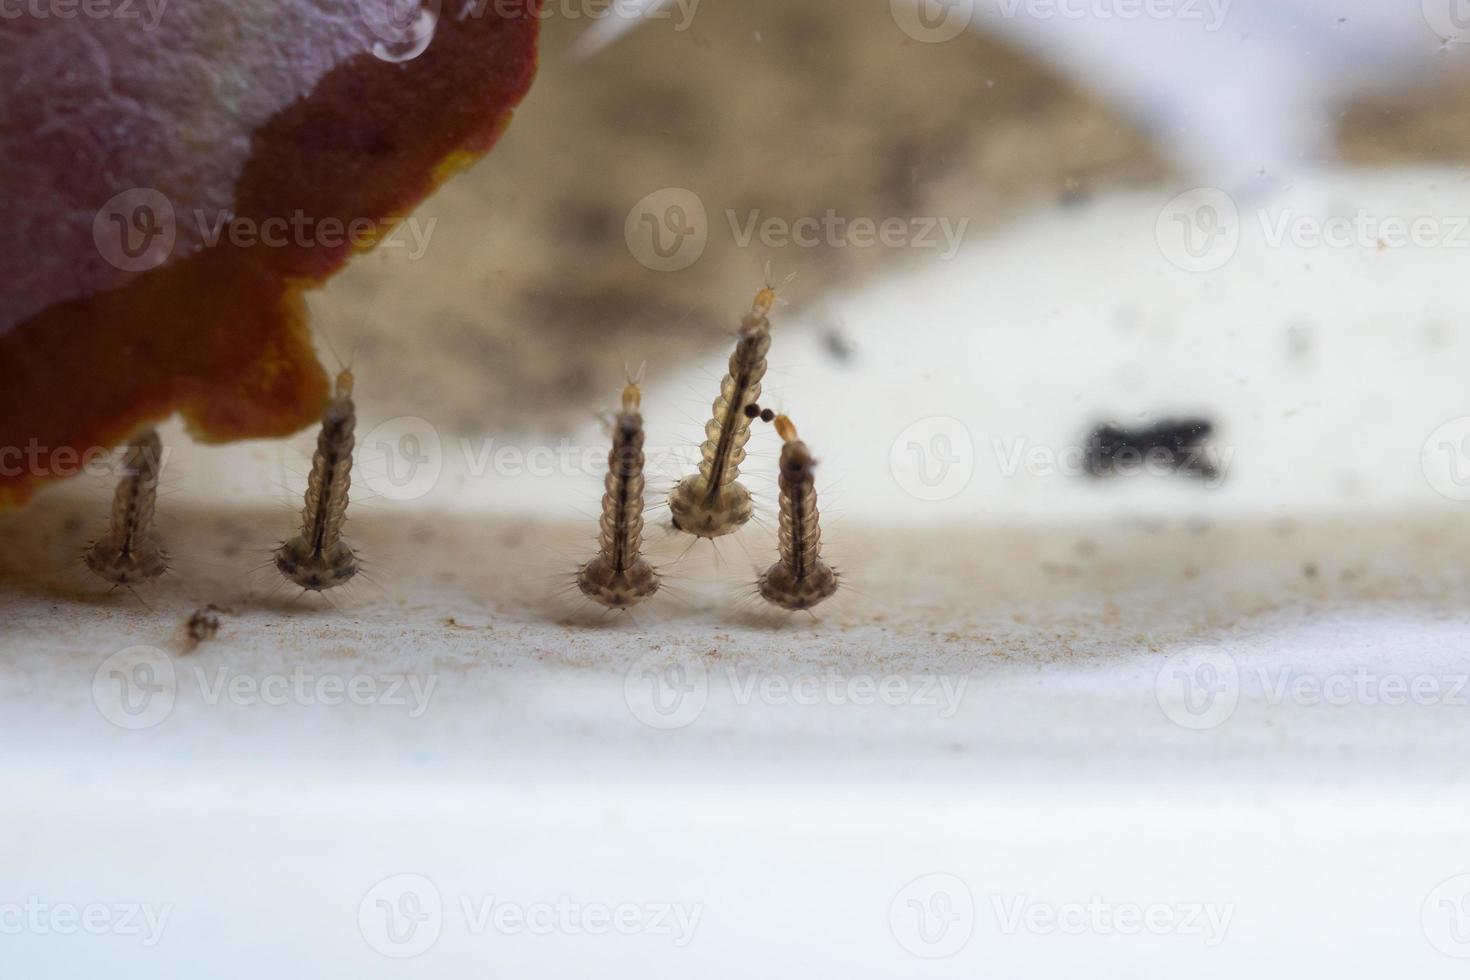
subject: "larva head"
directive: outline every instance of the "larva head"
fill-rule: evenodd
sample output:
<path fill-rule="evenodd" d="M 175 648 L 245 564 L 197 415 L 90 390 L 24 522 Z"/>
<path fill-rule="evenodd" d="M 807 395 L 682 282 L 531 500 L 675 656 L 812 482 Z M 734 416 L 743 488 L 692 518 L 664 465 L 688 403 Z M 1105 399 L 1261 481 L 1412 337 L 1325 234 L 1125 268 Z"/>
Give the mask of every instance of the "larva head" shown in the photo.
<path fill-rule="evenodd" d="M 336 546 L 325 552 L 316 552 L 303 535 L 298 535 L 278 547 L 275 556 L 276 567 L 285 578 L 304 589 L 312 591 L 322 591 L 342 585 L 354 577 L 359 567 L 355 554 L 345 542 L 339 540 Z"/>
<path fill-rule="evenodd" d="M 608 559 L 598 556 L 587 563 L 578 572 L 577 580 L 580 590 L 589 598 L 608 608 L 629 608 L 656 593 L 660 585 L 659 575 L 645 559 L 639 558 L 619 573 Z"/>
<path fill-rule="evenodd" d="M 757 293 L 751 308 L 751 316 L 763 319 L 768 316 L 776 301 L 777 297 L 776 289 L 768 284 Z"/>
<path fill-rule="evenodd" d="M 761 596 L 770 603 L 789 611 L 799 611 L 809 609 L 831 597 L 838 589 L 838 574 L 820 558 L 815 558 L 806 576 L 798 578 L 792 569 L 783 562 L 774 563 L 761 577 L 758 585 Z"/>
<path fill-rule="evenodd" d="M 335 391 L 337 399 L 349 399 L 353 396 L 354 376 L 350 369 L 345 368 L 337 374 L 335 385 Z"/>
<path fill-rule="evenodd" d="M 799 439 L 794 425 L 787 416 L 781 415 L 776 418 L 775 425 L 784 443 L 780 459 L 780 466 L 783 476 L 790 480 L 809 479 L 816 465 L 816 461 L 805 443 Z"/>
<path fill-rule="evenodd" d="M 623 413 L 635 413 L 639 411 L 641 404 L 641 394 L 639 386 L 636 382 L 630 381 L 622 392 L 621 404 Z"/>

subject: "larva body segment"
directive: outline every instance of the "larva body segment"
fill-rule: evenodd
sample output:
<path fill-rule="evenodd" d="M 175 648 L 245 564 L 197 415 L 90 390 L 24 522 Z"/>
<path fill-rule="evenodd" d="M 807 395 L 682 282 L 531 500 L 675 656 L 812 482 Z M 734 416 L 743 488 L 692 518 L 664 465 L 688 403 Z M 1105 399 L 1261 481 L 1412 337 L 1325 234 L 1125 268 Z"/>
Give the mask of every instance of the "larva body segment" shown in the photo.
<path fill-rule="evenodd" d="M 783 440 L 780 465 L 779 559 L 759 579 L 759 591 L 763 598 L 781 608 L 792 611 L 809 609 L 835 594 L 838 587 L 838 575 L 821 557 L 821 533 L 814 477 L 815 461 L 804 442 L 799 440 L 794 426 L 786 416 L 778 416 L 774 422 Z"/>
<path fill-rule="evenodd" d="M 158 486 L 162 465 L 162 446 L 156 431 L 148 430 L 131 445 L 125 457 L 124 474 L 115 490 L 107 533 L 84 552 L 84 561 L 92 572 L 115 585 L 129 586 L 156 578 L 167 569 L 167 561 L 152 532 Z"/>
<path fill-rule="evenodd" d="M 656 593 L 660 585 L 659 576 L 650 563 L 641 556 L 645 481 L 644 474 L 644 429 L 640 410 L 641 396 L 637 383 L 630 381 L 623 394 L 621 411 L 614 421 L 608 471 L 604 483 L 598 554 L 579 569 L 576 582 L 584 595 L 609 608 L 628 608 Z"/>
<path fill-rule="evenodd" d="M 745 405 L 759 399 L 771 341 L 768 313 L 775 300 L 775 291 L 769 286 L 759 292 L 750 312 L 743 319 L 738 340 L 706 427 L 699 472 L 683 479 L 670 494 L 669 504 L 675 529 L 709 539 L 732 533 L 748 522 L 754 512 L 749 492 L 738 480 L 740 464 L 744 461 L 751 420 L 744 412 Z"/>
<path fill-rule="evenodd" d="M 349 496 L 353 452 L 355 445 L 355 406 L 352 399 L 353 375 L 345 370 L 338 374 L 335 393 L 324 413 L 306 493 L 300 533 L 280 546 L 275 555 L 276 568 L 290 581 L 306 590 L 321 591 L 344 584 L 356 575 L 359 565 L 356 555 L 342 536 Z"/>

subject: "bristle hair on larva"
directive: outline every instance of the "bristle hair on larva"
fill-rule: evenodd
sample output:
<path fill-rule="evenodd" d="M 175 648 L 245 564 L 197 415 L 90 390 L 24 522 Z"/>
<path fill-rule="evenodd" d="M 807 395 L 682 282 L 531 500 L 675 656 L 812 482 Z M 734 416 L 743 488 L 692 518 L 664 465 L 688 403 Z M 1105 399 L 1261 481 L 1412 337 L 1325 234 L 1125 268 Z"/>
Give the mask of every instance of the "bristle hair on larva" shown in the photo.
<path fill-rule="evenodd" d="M 769 313 L 776 299 L 776 290 L 768 284 L 757 295 L 749 313 L 745 315 L 719 393 L 712 406 L 712 417 L 706 425 L 699 471 L 682 479 L 670 494 L 669 503 L 674 528 L 700 537 L 713 538 L 734 532 L 750 520 L 753 511 L 750 493 L 738 480 L 752 419 L 745 412 L 745 406 L 759 398 L 771 341 Z"/>
<path fill-rule="evenodd" d="M 760 595 L 770 603 L 791 612 L 809 609 L 835 594 L 838 587 L 838 574 L 821 558 L 821 532 L 814 477 L 815 461 L 805 443 L 800 440 L 790 419 L 782 415 L 775 418 L 775 426 L 783 441 L 780 459 L 779 558 L 761 577 L 758 584 Z"/>
<path fill-rule="evenodd" d="M 107 532 L 85 551 L 84 560 L 90 570 L 115 586 L 129 586 L 156 578 L 167 569 L 167 559 L 154 537 L 152 529 L 159 481 L 162 467 L 162 446 L 156 431 L 151 429 L 134 439 L 126 451 L 122 475 L 114 494 Z"/>
<path fill-rule="evenodd" d="M 354 379 L 350 370 L 342 370 L 336 380 L 335 391 L 324 412 L 305 496 L 300 533 L 282 544 L 275 553 L 275 565 L 284 577 L 305 590 L 320 591 L 342 585 L 354 577 L 359 567 L 357 556 L 342 536 L 348 503 L 355 437 L 355 407 L 352 397 Z"/>
<path fill-rule="evenodd" d="M 641 556 L 645 483 L 644 472 L 644 431 L 641 413 L 641 393 L 636 379 L 630 379 L 622 395 L 621 410 L 613 420 L 611 448 L 608 457 L 608 471 L 604 481 L 598 553 L 577 571 L 577 584 L 584 595 L 610 609 L 628 608 L 657 593 L 661 579 L 648 561 Z"/>

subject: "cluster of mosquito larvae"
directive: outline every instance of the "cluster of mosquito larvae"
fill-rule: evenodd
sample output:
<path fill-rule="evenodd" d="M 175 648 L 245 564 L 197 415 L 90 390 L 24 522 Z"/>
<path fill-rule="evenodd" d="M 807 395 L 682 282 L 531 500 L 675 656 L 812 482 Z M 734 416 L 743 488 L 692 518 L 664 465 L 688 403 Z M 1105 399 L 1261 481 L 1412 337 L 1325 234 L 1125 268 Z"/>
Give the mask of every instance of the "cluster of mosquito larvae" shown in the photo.
<path fill-rule="evenodd" d="M 758 405 L 771 340 L 769 314 L 777 298 L 774 287 L 763 287 L 742 321 L 737 342 L 707 424 L 698 471 L 679 481 L 668 498 L 674 529 L 702 539 L 733 534 L 754 514 L 751 495 L 738 479 L 753 421 L 772 422 L 781 438 L 779 559 L 759 578 L 759 595 L 784 610 L 807 610 L 835 594 L 839 576 L 821 559 L 821 538 L 814 477 L 815 461 L 790 420 Z M 350 490 L 356 421 L 351 370 L 341 370 L 322 418 L 306 492 L 299 531 L 273 551 L 273 564 L 283 577 L 304 590 L 320 592 L 343 585 L 359 573 L 360 560 L 343 535 Z M 628 609 L 658 592 L 661 576 L 641 553 L 644 524 L 644 436 L 639 379 L 630 379 L 622 394 L 620 411 L 614 416 L 596 556 L 580 567 L 575 578 L 583 595 L 611 609 Z M 150 429 L 128 447 L 123 474 L 114 496 L 107 533 L 87 548 L 83 559 L 95 574 L 119 587 L 153 580 L 167 569 L 166 557 L 152 532 L 163 450 L 157 433 Z"/>
<path fill-rule="evenodd" d="M 753 421 L 773 422 L 783 441 L 780 465 L 779 559 L 759 578 L 758 589 L 762 599 L 790 611 L 808 610 L 836 593 L 838 574 L 821 559 L 821 539 L 814 476 L 815 461 L 790 420 L 758 405 L 770 342 L 770 313 L 777 296 L 769 284 L 758 293 L 750 311 L 744 318 L 705 432 L 698 471 L 682 479 L 668 496 L 674 529 L 701 538 L 716 538 L 735 532 L 753 517 L 752 496 L 738 479 Z M 605 479 L 598 554 L 578 570 L 576 582 L 584 595 L 610 609 L 627 609 L 657 592 L 660 576 L 640 553 L 643 518 L 643 429 L 638 382 L 631 379 L 623 392 L 622 409 L 614 420 L 608 473 Z"/>
<path fill-rule="evenodd" d="M 319 592 L 345 584 L 359 572 L 359 559 L 342 535 L 348 505 L 356 426 L 352 372 L 344 369 L 336 378 L 334 392 L 323 414 L 307 487 L 299 532 L 274 550 L 273 564 L 284 578 L 305 590 Z M 156 431 L 148 430 L 128 448 L 123 475 L 116 489 L 107 533 L 87 549 L 83 559 L 94 573 L 117 586 L 129 586 L 156 578 L 166 570 L 166 558 L 153 536 L 152 525 L 163 452 Z"/>

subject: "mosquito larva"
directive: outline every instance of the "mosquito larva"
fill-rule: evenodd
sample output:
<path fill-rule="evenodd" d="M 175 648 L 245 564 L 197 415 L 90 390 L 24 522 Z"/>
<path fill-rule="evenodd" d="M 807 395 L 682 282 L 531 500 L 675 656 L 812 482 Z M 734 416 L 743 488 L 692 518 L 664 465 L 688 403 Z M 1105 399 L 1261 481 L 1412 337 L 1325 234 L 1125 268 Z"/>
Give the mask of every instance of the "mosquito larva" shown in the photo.
<path fill-rule="evenodd" d="M 758 585 L 761 596 L 781 608 L 793 611 L 809 609 L 833 595 L 838 589 L 838 575 L 821 557 L 821 537 L 814 474 L 815 462 L 804 442 L 799 440 L 795 426 L 787 416 L 775 416 L 775 426 L 784 443 L 780 457 L 779 558 L 760 578 Z"/>
<path fill-rule="evenodd" d="M 162 463 L 162 446 L 156 431 L 150 429 L 141 435 L 126 451 L 123 474 L 114 494 L 107 533 L 84 552 L 85 563 L 95 574 L 117 586 L 128 586 L 155 578 L 167 569 L 167 559 L 151 532 Z"/>
<path fill-rule="evenodd" d="M 278 547 L 274 563 L 283 576 L 305 590 L 321 591 L 341 585 L 350 580 L 358 571 L 358 558 L 342 536 L 349 498 L 350 478 L 354 446 L 355 408 L 352 397 L 354 379 L 350 370 L 343 370 L 337 375 L 335 393 L 324 412 L 305 497 L 300 533 Z"/>
<path fill-rule="evenodd" d="M 757 294 L 750 312 L 743 318 L 736 346 L 706 427 L 699 472 L 682 479 L 670 494 L 669 504 L 675 529 L 709 539 L 734 532 L 751 519 L 753 511 L 750 493 L 737 480 L 748 440 L 751 418 L 744 413 L 744 407 L 759 397 L 771 340 L 768 315 L 776 299 L 775 289 L 768 285 Z"/>
<path fill-rule="evenodd" d="M 640 411 L 641 395 L 637 380 L 630 380 L 622 393 L 621 412 L 614 418 L 608 471 L 604 485 L 598 554 L 579 569 L 577 576 L 578 586 L 587 597 L 609 608 L 628 608 L 656 593 L 661 583 L 657 571 L 640 555 L 644 504 L 644 428 Z"/>

